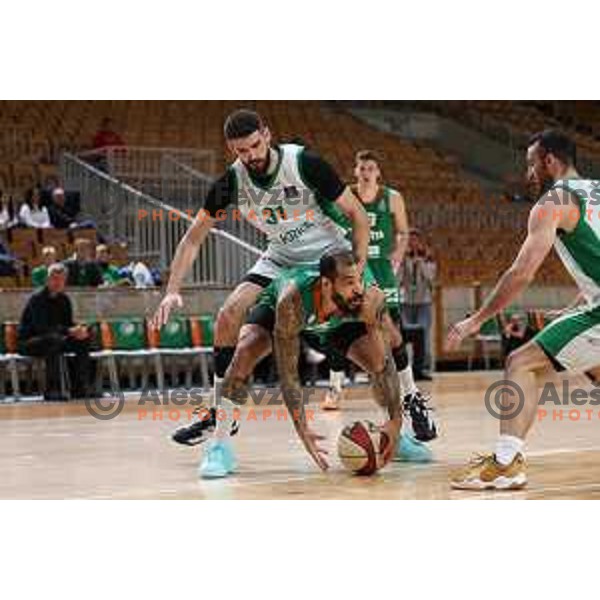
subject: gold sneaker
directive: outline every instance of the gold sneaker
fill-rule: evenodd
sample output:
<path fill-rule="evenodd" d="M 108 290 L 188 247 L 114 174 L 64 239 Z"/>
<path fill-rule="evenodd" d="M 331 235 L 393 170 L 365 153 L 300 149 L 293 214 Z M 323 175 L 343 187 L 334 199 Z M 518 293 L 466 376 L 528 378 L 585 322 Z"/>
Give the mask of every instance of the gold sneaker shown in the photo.
<path fill-rule="evenodd" d="M 517 490 L 523 488 L 527 484 L 526 463 L 523 455 L 519 453 L 515 457 L 510 465 L 504 466 L 496 461 L 495 455 L 491 454 L 475 456 L 468 465 L 454 472 L 451 476 L 450 484 L 452 488 L 466 490 Z"/>
<path fill-rule="evenodd" d="M 331 389 L 329 389 L 326 394 L 324 400 L 321 402 L 320 407 L 323 411 L 336 411 L 340 409 L 341 393 Z"/>

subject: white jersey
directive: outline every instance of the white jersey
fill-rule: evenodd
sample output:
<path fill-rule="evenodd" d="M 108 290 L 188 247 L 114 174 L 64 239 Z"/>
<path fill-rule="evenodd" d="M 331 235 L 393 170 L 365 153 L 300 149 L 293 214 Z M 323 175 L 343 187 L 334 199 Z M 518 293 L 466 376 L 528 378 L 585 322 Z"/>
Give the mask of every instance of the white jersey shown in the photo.
<path fill-rule="evenodd" d="M 596 181 L 580 179 L 558 180 L 554 185 L 554 189 L 561 188 L 567 190 L 578 198 L 580 209 L 579 219 L 575 228 L 570 232 L 559 232 L 555 242 L 555 248 L 565 267 L 571 275 L 589 304 L 600 304 L 600 181 Z"/>
<path fill-rule="evenodd" d="M 291 144 L 279 145 L 279 157 L 277 166 L 266 185 L 261 185 L 254 180 L 248 170 L 239 159 L 231 166 L 235 175 L 239 210 L 247 220 L 265 233 L 270 243 L 265 256 L 286 267 L 293 266 L 313 265 L 317 263 L 324 252 L 334 247 L 349 248 L 350 244 L 345 237 L 345 230 L 340 223 L 335 221 L 335 211 L 340 210 L 328 203 L 323 202 L 304 180 L 299 159 L 305 147 Z"/>

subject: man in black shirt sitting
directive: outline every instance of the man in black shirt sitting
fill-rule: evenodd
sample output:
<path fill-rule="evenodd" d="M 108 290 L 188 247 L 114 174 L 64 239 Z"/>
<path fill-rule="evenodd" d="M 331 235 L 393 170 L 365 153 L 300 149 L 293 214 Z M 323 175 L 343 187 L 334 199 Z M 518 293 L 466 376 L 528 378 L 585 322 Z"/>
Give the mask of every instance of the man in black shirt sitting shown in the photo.
<path fill-rule="evenodd" d="M 63 188 L 56 188 L 52 193 L 52 199 L 48 207 L 49 216 L 52 226 L 58 229 L 69 229 L 77 226 L 76 212 L 73 211 L 72 208 L 66 205 L 65 194 Z"/>
<path fill-rule="evenodd" d="M 61 356 L 66 353 L 74 353 L 76 357 L 76 368 L 73 373 L 72 397 L 85 397 L 89 392 L 92 372 L 89 354 L 91 337 L 88 327 L 84 325 L 75 325 L 71 301 L 65 293 L 67 270 L 63 264 L 55 263 L 49 267 L 46 286 L 31 296 L 23 312 L 19 327 L 19 342 L 20 352 L 26 355 L 44 357 L 46 361 L 46 388 L 44 394 L 45 400 L 66 400 L 65 391 L 61 385 Z"/>
<path fill-rule="evenodd" d="M 103 282 L 103 276 L 99 265 L 94 259 L 94 248 L 92 242 L 85 238 L 76 238 L 74 244 L 75 251 L 73 256 L 64 262 L 68 275 L 67 283 L 69 286 L 86 287 L 99 287 Z"/>

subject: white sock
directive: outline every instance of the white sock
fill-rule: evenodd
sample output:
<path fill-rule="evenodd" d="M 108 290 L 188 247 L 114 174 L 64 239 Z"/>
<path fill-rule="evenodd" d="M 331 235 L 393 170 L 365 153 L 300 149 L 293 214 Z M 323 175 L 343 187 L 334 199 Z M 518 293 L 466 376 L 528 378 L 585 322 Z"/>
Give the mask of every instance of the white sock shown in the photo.
<path fill-rule="evenodd" d="M 216 408 L 216 427 L 214 435 L 215 439 L 229 439 L 231 435 L 232 425 L 234 420 L 234 411 L 239 410 L 237 406 L 227 398 L 221 397 L 218 405 Z"/>
<path fill-rule="evenodd" d="M 403 397 L 407 395 L 416 393 L 418 389 L 414 381 L 412 367 L 408 366 L 402 371 L 398 371 L 398 375 L 400 384 L 401 393 Z"/>
<path fill-rule="evenodd" d="M 217 407 L 217 401 L 220 397 L 221 391 L 221 387 L 224 379 L 219 377 L 215 373 L 214 378 L 212 391 L 209 395 L 209 403 L 211 408 Z"/>
<path fill-rule="evenodd" d="M 505 466 L 509 465 L 514 459 L 516 455 L 523 452 L 525 441 L 512 435 L 501 434 L 497 441 L 495 454 L 497 462 L 502 465 Z"/>
<path fill-rule="evenodd" d="M 341 393 L 345 377 L 345 371 L 336 371 L 330 370 L 330 382 L 329 384 L 331 389 L 338 393 Z"/>

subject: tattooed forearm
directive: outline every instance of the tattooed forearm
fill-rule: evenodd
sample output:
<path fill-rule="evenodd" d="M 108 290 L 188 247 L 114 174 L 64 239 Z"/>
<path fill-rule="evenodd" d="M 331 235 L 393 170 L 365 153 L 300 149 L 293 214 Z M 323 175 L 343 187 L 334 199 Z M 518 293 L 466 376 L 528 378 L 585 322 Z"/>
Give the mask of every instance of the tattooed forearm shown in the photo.
<path fill-rule="evenodd" d="M 401 418 L 401 397 L 398 377 L 392 355 L 389 347 L 386 347 L 386 356 L 384 369 L 379 373 L 373 374 L 371 378 L 375 399 L 380 406 L 387 411 L 391 420 L 397 420 Z"/>
<path fill-rule="evenodd" d="M 281 383 L 281 388 L 285 403 L 296 428 L 305 422 L 304 408 L 299 377 L 298 368 L 300 349 L 300 334 L 302 326 L 302 310 L 300 294 L 293 288 L 287 291 L 278 302 L 274 338 L 274 350 L 277 368 Z"/>

